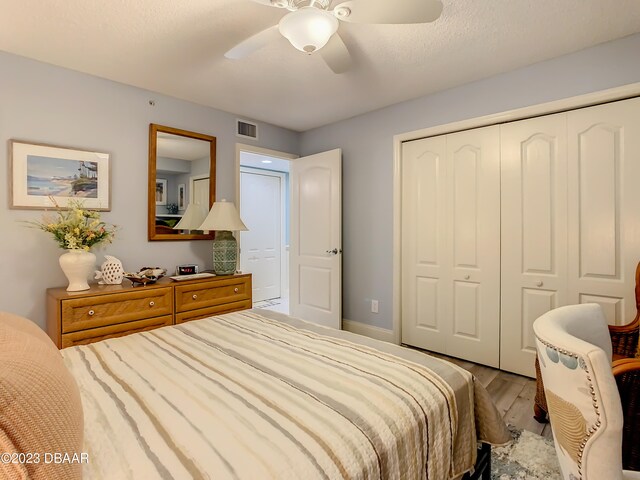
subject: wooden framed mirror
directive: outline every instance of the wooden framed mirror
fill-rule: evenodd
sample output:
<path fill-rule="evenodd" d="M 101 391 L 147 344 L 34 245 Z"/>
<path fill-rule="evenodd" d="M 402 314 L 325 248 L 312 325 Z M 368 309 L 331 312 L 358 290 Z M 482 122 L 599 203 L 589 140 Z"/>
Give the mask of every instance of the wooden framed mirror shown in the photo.
<path fill-rule="evenodd" d="M 148 204 L 148 240 L 155 241 L 209 240 L 214 239 L 214 232 L 206 233 L 195 230 L 179 230 L 174 228 L 181 219 L 191 202 L 208 213 L 215 199 L 216 137 L 155 124 L 150 124 L 149 135 Z"/>

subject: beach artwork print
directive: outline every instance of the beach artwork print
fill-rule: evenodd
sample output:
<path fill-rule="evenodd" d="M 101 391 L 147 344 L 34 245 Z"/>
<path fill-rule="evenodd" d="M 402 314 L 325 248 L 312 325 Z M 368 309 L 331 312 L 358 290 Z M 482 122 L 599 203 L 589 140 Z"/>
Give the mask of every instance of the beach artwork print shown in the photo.
<path fill-rule="evenodd" d="M 36 209 L 46 209 L 54 207 L 66 208 L 69 201 L 80 200 L 85 208 L 106 211 L 110 210 L 110 155 L 106 153 L 88 151 L 71 148 L 10 140 L 10 153 L 11 177 L 10 181 L 11 199 L 11 208 Z"/>
<path fill-rule="evenodd" d="M 81 198 L 98 198 L 98 162 L 80 161 L 28 155 L 27 160 L 27 189 L 28 195 L 45 196 L 55 196 Z"/>

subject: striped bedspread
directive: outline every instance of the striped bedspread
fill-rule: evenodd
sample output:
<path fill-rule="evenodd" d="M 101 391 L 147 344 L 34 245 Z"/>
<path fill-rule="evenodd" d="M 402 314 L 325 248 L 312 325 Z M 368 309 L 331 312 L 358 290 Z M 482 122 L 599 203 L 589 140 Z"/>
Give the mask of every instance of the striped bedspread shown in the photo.
<path fill-rule="evenodd" d="M 473 467 L 476 456 L 476 438 L 499 445 L 509 440 L 505 426 L 485 392 L 466 371 L 450 364 L 406 349 L 276 314 L 252 309 L 63 350 L 65 362 L 79 384 L 85 414 L 85 448 L 91 458 L 84 472 L 87 479 L 293 479 L 420 479 L 441 480 L 456 477 Z"/>

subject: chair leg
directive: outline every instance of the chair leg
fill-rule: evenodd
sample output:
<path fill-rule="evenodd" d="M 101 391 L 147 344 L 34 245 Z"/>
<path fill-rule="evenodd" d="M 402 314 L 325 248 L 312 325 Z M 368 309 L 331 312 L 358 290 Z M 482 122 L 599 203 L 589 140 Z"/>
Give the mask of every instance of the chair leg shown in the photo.
<path fill-rule="evenodd" d="M 538 405 L 534 403 L 534 418 L 537 422 L 542 423 L 548 423 L 547 414 L 547 412 Z"/>
<path fill-rule="evenodd" d="M 535 361 L 536 381 L 536 392 L 534 400 L 534 419 L 540 423 L 547 423 L 547 408 L 546 397 L 544 389 L 538 356 L 536 355 Z"/>

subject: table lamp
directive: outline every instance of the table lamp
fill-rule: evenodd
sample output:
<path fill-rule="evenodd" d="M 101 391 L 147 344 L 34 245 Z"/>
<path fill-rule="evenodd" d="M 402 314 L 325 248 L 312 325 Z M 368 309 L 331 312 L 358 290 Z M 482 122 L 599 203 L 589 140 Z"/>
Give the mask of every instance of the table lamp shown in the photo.
<path fill-rule="evenodd" d="M 207 213 L 206 208 L 199 204 L 193 203 L 189 203 L 181 219 L 173 228 L 177 230 L 199 230 L 202 223 L 206 217 Z"/>
<path fill-rule="evenodd" d="M 247 231 L 247 228 L 240 218 L 238 212 L 233 203 L 223 199 L 219 202 L 214 202 L 213 206 L 205 219 L 198 229 L 203 230 L 216 231 L 215 238 L 213 242 L 213 270 L 216 275 L 229 275 L 235 273 L 237 264 L 237 243 L 231 231 Z"/>

